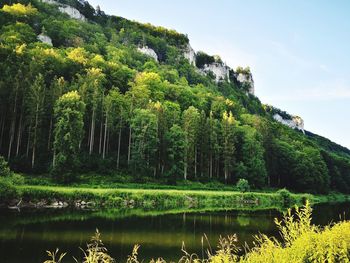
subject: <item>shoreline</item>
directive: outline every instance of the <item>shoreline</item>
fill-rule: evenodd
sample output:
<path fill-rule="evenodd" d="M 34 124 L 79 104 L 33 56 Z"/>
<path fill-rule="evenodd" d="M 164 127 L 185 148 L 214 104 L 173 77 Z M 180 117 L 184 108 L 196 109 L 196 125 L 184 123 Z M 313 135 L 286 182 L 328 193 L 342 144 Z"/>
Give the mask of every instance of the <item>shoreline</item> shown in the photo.
<path fill-rule="evenodd" d="M 138 208 L 145 209 L 163 210 L 176 209 L 233 209 L 256 210 L 276 208 L 277 209 L 285 209 L 293 206 L 302 204 L 307 200 L 314 204 L 318 203 L 350 201 L 350 196 L 341 194 L 317 195 L 298 193 L 297 194 L 286 191 L 266 192 L 248 192 L 205 190 L 190 190 L 158 189 L 96 188 L 74 187 L 52 186 L 23 185 L 16 186 L 17 192 L 17 197 L 7 201 L 1 200 L 0 207 L 12 209 L 31 208 L 61 208 L 92 209 L 96 210 L 113 208 L 134 209 Z"/>

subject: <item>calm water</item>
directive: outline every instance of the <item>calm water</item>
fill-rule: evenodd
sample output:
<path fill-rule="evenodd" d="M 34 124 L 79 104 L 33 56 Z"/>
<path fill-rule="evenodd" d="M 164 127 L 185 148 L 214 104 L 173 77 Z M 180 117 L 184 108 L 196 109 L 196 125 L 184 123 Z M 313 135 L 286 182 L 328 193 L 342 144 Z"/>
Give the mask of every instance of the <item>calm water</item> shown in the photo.
<path fill-rule="evenodd" d="M 78 246 L 85 248 L 87 242 L 97 227 L 100 231 L 105 244 L 113 257 L 117 258 L 119 262 L 129 254 L 136 243 L 141 245 L 139 258 L 148 259 L 161 256 L 167 259 L 177 259 L 183 255 L 181 251 L 182 241 L 186 243 L 186 249 L 191 252 L 195 252 L 201 255 L 202 251 L 201 239 L 204 233 L 208 236 L 210 244 L 215 248 L 217 243 L 218 237 L 236 233 L 240 244 L 253 242 L 252 236 L 260 232 L 265 234 L 278 236 L 273 220 L 281 215 L 278 211 L 272 210 L 253 212 L 226 211 L 216 212 L 202 212 L 159 215 L 155 216 L 145 215 L 138 216 L 121 213 L 110 213 L 58 210 L 24 211 L 19 212 L 4 210 L 0 210 L 0 263 L 7 263 L 35 263 L 43 262 L 46 258 L 45 250 L 54 250 L 57 246 L 62 251 L 68 251 L 69 255 L 64 262 L 70 262 L 70 256 L 81 256 Z M 322 204 L 314 207 L 314 223 L 324 225 L 331 221 L 339 221 L 339 215 L 349 215 L 350 209 L 350 203 L 339 203 L 337 204 Z M 203 247 L 207 247 L 206 242 Z"/>

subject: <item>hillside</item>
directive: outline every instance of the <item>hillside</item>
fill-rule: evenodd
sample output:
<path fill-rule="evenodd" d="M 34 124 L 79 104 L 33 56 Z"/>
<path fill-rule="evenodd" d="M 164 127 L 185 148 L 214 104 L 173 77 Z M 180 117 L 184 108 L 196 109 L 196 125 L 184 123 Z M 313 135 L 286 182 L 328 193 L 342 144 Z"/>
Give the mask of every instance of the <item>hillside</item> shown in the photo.
<path fill-rule="evenodd" d="M 254 94 L 256 88 L 249 68 L 230 69 L 220 57 L 193 50 L 187 36 L 176 31 L 128 20 L 121 17 L 107 15 L 98 8 L 94 9 L 87 2 L 75 0 L 56 1 L 0 1 L 0 137 L 0 154 L 6 158 L 13 171 L 51 176 L 59 183 L 70 183 L 77 173 L 95 172 L 102 176 L 131 177 L 138 182 L 156 181 L 171 184 L 186 180 L 205 182 L 218 181 L 233 185 L 240 179 L 246 179 L 253 188 L 285 188 L 300 192 L 325 193 L 332 191 L 350 192 L 350 157 L 349 150 L 321 137 L 304 130 L 302 119 L 262 103 Z"/>

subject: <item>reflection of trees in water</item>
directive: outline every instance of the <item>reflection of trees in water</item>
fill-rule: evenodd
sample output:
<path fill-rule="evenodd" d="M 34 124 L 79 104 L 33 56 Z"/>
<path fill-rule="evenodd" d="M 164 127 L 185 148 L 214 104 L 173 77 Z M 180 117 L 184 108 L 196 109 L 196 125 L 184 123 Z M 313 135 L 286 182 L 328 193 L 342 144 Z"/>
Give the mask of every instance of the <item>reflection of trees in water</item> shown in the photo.
<path fill-rule="evenodd" d="M 161 255 L 168 259 L 176 259 L 181 255 L 180 248 L 183 240 L 190 252 L 200 253 L 202 249 L 201 241 L 204 234 L 208 237 L 209 242 L 213 247 L 217 244 L 219 236 L 237 234 L 239 246 L 246 242 L 250 245 L 253 240 L 252 236 L 260 232 L 273 236 L 280 237 L 273 220 L 281 214 L 275 210 L 249 212 L 245 211 L 204 211 L 186 212 L 179 210 L 172 210 L 173 214 L 165 214 L 160 211 L 144 211 L 135 209 L 126 211 L 117 210 L 99 211 L 81 211 L 53 210 L 29 211 L 17 213 L 0 211 L 0 239 L 4 241 L 0 247 L 0 251 L 11 251 L 20 258 L 20 253 L 24 256 L 33 255 L 33 251 L 41 256 L 46 249 L 59 247 L 65 250 L 82 246 L 88 241 L 95 228 L 98 227 L 107 246 L 115 258 L 122 258 L 129 254 L 133 244 L 137 243 L 141 244 L 141 257 L 146 258 Z M 316 224 L 326 224 L 331 220 L 336 221 L 339 217 L 338 215 L 344 211 L 349 214 L 350 203 L 345 204 L 326 204 L 314 206 L 314 216 Z M 21 244 L 21 247 L 25 247 L 25 252 L 15 250 L 21 248 L 15 244 Z M 43 262 L 39 260 L 29 261 L 28 263 Z"/>
<path fill-rule="evenodd" d="M 312 222 L 317 225 L 326 225 L 332 222 L 336 222 L 340 221 L 344 219 L 349 219 L 350 209 L 350 202 L 343 202 L 341 203 L 332 203 L 318 204 L 313 207 L 313 213 Z"/>
<path fill-rule="evenodd" d="M 246 227 L 246 226 L 250 225 L 250 218 L 246 216 L 237 216 L 237 220 L 238 224 L 242 227 Z"/>

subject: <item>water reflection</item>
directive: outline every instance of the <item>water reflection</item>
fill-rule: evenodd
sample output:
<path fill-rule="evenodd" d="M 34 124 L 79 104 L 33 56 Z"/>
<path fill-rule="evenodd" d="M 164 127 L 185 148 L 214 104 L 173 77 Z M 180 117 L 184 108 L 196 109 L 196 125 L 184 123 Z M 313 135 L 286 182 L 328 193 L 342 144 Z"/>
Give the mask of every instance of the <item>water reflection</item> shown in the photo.
<path fill-rule="evenodd" d="M 158 215 L 150 215 L 150 213 L 134 215 L 123 214 L 112 212 L 99 212 L 56 210 L 44 210 L 42 211 L 24 211 L 18 212 L 0 211 L 0 244 L 1 262 L 24 262 L 44 262 L 46 250 L 52 250 L 58 247 L 63 251 L 68 251 L 70 255 L 80 256 L 78 247 L 85 247 L 90 237 L 98 226 L 105 244 L 114 258 L 124 259 L 131 251 L 134 244 L 141 244 L 140 258 L 149 259 L 153 257 L 162 257 L 175 260 L 182 256 L 181 249 L 183 240 L 188 251 L 202 254 L 202 245 L 201 240 L 204 232 L 207 236 L 210 244 L 215 248 L 219 236 L 237 234 L 239 244 L 252 243 L 254 235 L 260 232 L 272 236 L 279 236 L 274 223 L 274 217 L 280 217 L 281 213 L 276 210 L 270 210 L 250 212 L 235 211 L 199 212 Z M 325 224 L 331 221 L 339 221 L 339 214 L 349 214 L 350 203 L 341 204 L 325 204 L 314 207 L 314 222 L 318 224 Z M 203 248 L 207 247 L 206 241 Z"/>

